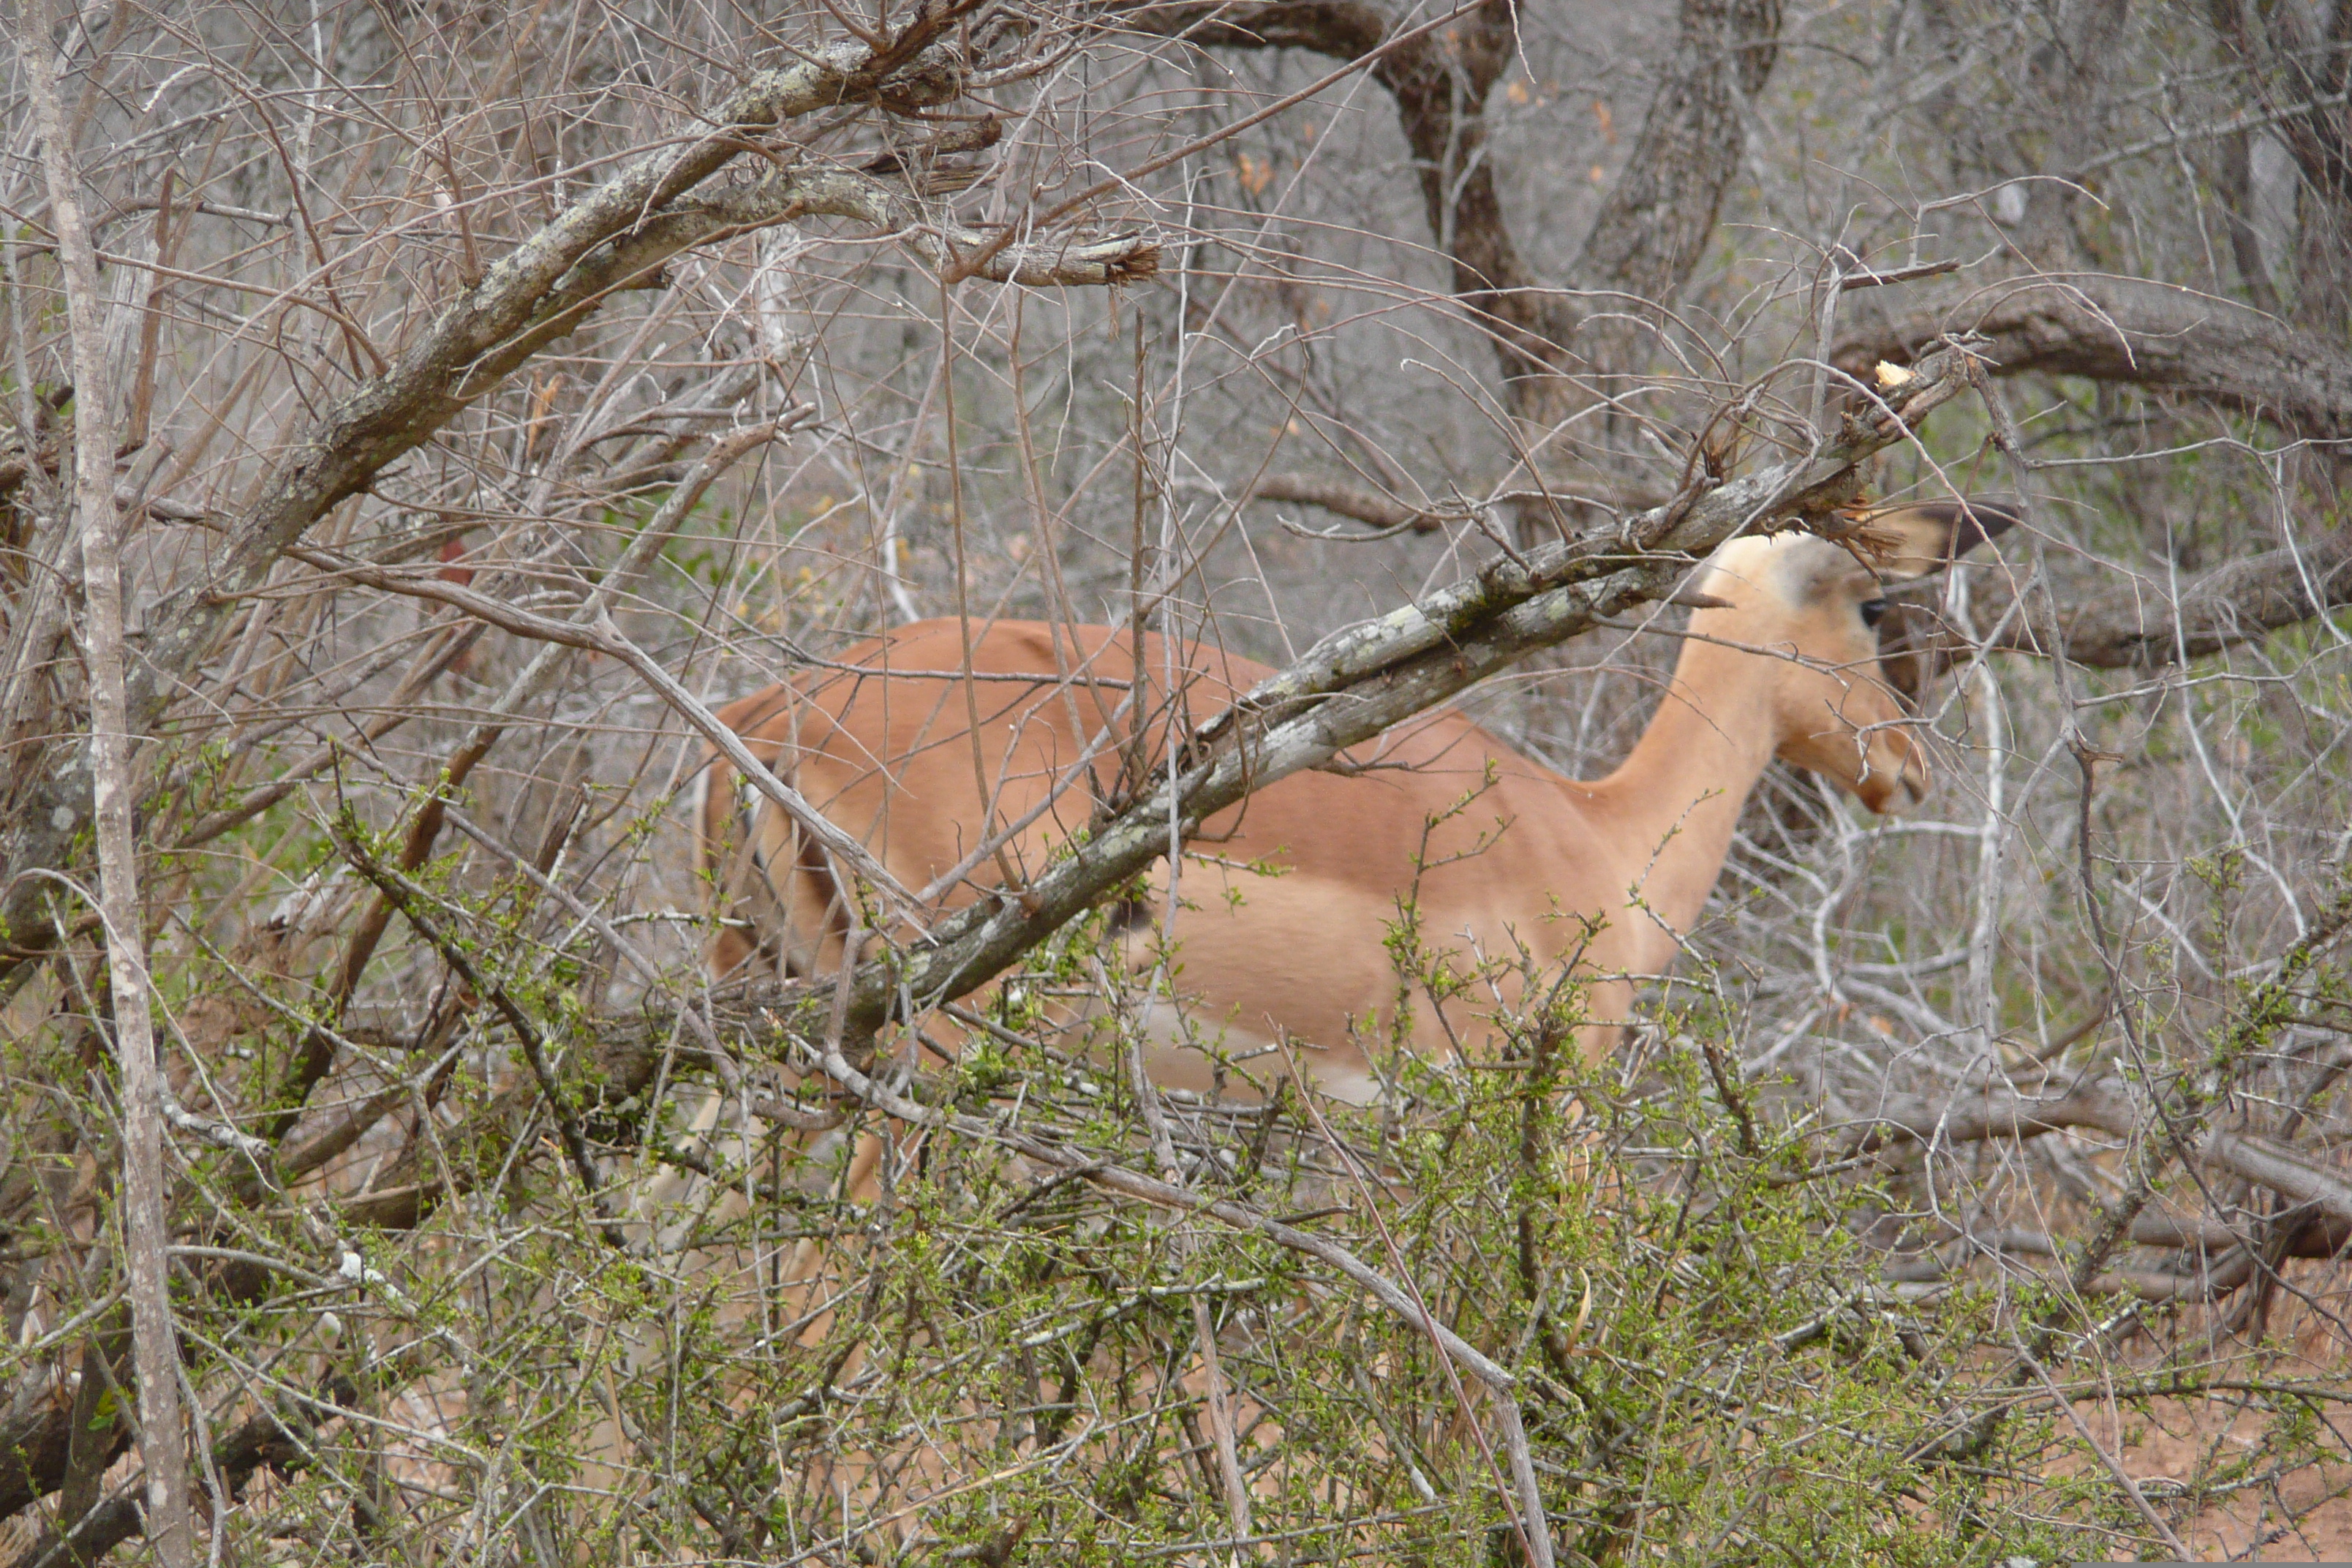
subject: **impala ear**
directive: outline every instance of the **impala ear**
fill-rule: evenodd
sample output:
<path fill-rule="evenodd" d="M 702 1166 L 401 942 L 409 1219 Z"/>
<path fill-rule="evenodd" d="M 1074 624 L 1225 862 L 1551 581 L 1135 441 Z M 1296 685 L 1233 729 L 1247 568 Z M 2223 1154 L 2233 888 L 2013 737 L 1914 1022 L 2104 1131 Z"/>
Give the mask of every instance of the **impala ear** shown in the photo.
<path fill-rule="evenodd" d="M 1890 580 L 1921 577 L 1943 569 L 1974 547 L 2004 532 L 2023 520 L 2014 498 L 1977 497 L 1965 500 L 1915 503 L 1871 514 L 1853 542 Z"/>

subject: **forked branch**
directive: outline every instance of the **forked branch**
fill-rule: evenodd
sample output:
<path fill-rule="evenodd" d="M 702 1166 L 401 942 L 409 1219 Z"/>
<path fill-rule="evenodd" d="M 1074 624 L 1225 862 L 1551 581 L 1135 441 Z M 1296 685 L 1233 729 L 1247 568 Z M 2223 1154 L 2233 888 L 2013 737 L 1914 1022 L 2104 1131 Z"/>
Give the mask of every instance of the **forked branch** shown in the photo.
<path fill-rule="evenodd" d="M 2352 353 L 2264 312 L 2206 293 L 2137 279 L 2083 274 L 2028 276 L 1986 285 L 1966 297 L 1880 321 L 1856 321 L 1833 349 L 1837 363 L 1860 375 L 1882 360 L 1900 363 L 1948 330 L 1973 330 L 1990 340 L 1985 351 L 1989 364 L 2000 375 L 2040 374 L 2076 375 L 2190 397 L 2275 423 L 2295 434 L 2318 439 L 2352 439 Z"/>
<path fill-rule="evenodd" d="M 2012 611 L 2011 596 L 1998 580 L 1987 584 L 1979 601 L 1984 618 L 1995 625 L 1982 647 L 2062 658 L 2090 668 L 2154 669 L 2204 658 L 2352 605 L 2352 534 L 2338 531 L 2303 549 L 2273 551 L 2235 561 L 2182 584 L 2141 579 L 2103 592 L 2067 594 L 2054 610 L 2045 595 L 2032 595 Z M 1963 656 L 1979 645 L 1961 630 L 1919 618 L 1906 621 L 1901 646 L 1890 651 L 1925 658 L 1936 666 Z"/>

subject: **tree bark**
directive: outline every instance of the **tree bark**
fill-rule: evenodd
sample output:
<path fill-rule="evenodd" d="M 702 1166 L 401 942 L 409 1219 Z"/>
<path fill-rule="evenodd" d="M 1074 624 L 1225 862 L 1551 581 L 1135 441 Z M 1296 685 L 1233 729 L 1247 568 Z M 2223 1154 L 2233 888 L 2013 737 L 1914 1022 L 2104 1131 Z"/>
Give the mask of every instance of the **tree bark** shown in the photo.
<path fill-rule="evenodd" d="M 2352 604 L 2352 531 L 2339 531 L 2308 546 L 2261 553 L 2224 565 L 2185 584 L 2143 580 L 2085 596 L 2049 601 L 2038 594 L 2012 616 L 2007 595 L 1990 583 L 1980 592 L 1979 614 L 1997 626 L 1984 647 L 2041 654 L 2100 669 L 2160 668 L 2214 654 Z M 1915 604 L 1907 606 L 1886 651 L 1899 664 L 1916 664 L 1906 679 L 1911 688 L 1979 644 Z"/>
<path fill-rule="evenodd" d="M 2317 439 L 2352 438 L 2352 353 L 2244 305 L 2170 285 L 2106 274 L 2023 277 L 1987 285 L 1969 296 L 1876 323 L 1856 323 L 1837 344 L 1833 358 L 1848 373 L 1865 376 L 1880 359 L 1901 363 L 1948 331 L 1977 331 L 1992 340 L 1984 352 L 1999 374 L 2044 374 L 2078 375 L 2188 396 L 2272 421 L 2292 433 Z"/>
<path fill-rule="evenodd" d="M 1738 171 L 1746 141 L 1744 102 L 1764 90 L 1778 58 L 1781 0 L 1683 0 L 1675 47 L 1624 173 L 1613 187 L 1587 239 L 1575 276 L 1584 287 L 1618 292 L 1633 304 L 1665 305 L 1678 294 L 1704 257 L 1724 195 Z M 1654 324 L 1618 320 L 1580 353 L 1595 371 L 1623 375 L 1638 370 L 1640 340 Z"/>
<path fill-rule="evenodd" d="M 126 703 L 120 517 L 114 499 L 115 420 L 97 258 L 80 205 L 81 180 L 58 99 L 46 0 L 26 7 L 19 40 L 42 145 L 54 228 L 64 267 L 75 379 L 75 504 L 79 521 L 86 598 L 85 656 L 91 703 L 89 761 L 121 1108 L 121 1221 L 131 1318 L 141 1453 L 146 1479 L 146 1528 L 163 1568 L 184 1568 L 190 1558 L 192 1531 L 176 1335 L 169 1296 L 163 1075 L 153 1034 L 130 776 L 131 735 Z"/>

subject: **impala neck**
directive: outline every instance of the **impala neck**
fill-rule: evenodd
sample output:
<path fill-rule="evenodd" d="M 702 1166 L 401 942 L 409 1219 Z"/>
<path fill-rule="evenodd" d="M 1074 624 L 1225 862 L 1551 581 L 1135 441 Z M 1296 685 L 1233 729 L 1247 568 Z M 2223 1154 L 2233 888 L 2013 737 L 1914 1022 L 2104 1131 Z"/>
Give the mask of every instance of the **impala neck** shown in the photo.
<path fill-rule="evenodd" d="M 1746 799 L 1778 747 L 1771 660 L 1694 641 L 1686 644 L 1668 692 L 1633 751 L 1614 773 L 1587 788 L 1620 834 L 1619 842 L 1648 866 L 1637 884 L 1651 910 L 1677 934 L 1686 934 L 1696 923 L 1721 870 Z"/>

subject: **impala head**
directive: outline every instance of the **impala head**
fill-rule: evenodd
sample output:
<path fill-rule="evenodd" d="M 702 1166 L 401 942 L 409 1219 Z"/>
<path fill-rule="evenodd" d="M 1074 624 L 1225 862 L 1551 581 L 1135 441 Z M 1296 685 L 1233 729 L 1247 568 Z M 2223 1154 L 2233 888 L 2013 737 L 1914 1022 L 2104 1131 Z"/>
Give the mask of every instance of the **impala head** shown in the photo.
<path fill-rule="evenodd" d="M 1941 570 L 1968 550 L 2015 524 L 2018 513 L 2001 502 L 1981 500 L 1922 503 L 1889 510 L 1870 519 L 1866 538 L 1876 548 L 1849 547 L 1797 532 L 1738 540 L 1719 549 L 1696 584 L 1701 592 L 1728 604 L 1695 612 L 1691 630 L 1709 637 L 1783 655 L 1765 686 L 1780 758 L 1836 780 L 1876 813 L 1902 809 L 1924 800 L 1930 781 L 1925 753 L 1880 662 L 1879 620 L 1886 614 L 1886 586 Z M 1710 661 L 1727 651 L 1693 642 L 1690 658 L 1706 648 Z"/>

